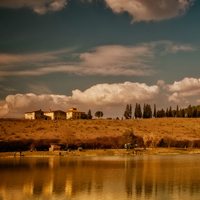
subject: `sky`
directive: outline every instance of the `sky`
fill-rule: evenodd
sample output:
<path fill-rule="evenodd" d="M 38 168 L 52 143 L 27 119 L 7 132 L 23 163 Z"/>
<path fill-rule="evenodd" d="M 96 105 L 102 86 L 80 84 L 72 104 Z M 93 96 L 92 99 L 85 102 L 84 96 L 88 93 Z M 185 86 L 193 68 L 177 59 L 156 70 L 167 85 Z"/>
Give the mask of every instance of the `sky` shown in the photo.
<path fill-rule="evenodd" d="M 170 106 L 175 110 L 177 105 L 182 108 L 187 106 L 200 104 L 200 24 L 200 1 L 196 0 L 0 0 L 0 117 L 24 118 L 24 112 L 38 109 L 47 110 L 59 110 L 68 111 L 72 106 L 87 113 L 90 108 L 93 115 L 99 110 L 103 111 L 104 117 L 121 118 L 127 104 L 132 104 L 134 109 L 136 103 L 156 105 L 157 109 L 166 108 Z"/>

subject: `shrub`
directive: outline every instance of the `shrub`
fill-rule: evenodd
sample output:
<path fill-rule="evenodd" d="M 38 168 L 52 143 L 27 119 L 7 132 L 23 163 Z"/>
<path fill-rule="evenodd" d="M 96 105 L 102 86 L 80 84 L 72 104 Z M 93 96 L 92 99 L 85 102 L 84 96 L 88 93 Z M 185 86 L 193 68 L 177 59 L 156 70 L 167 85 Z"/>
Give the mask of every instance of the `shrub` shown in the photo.
<path fill-rule="evenodd" d="M 45 130 L 45 128 L 43 127 L 38 127 L 36 130 L 36 131 Z"/>

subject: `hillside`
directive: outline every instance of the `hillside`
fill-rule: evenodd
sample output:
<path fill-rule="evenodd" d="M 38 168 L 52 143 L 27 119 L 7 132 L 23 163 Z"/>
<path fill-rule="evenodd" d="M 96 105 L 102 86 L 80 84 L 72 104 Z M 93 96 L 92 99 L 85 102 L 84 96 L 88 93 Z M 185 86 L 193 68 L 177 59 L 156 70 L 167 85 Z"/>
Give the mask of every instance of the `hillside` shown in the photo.
<path fill-rule="evenodd" d="M 29 141 L 29 143 L 42 140 L 43 141 L 47 140 L 50 142 L 54 141 L 57 142 L 66 142 L 66 141 L 70 144 L 76 143 L 78 141 L 80 143 L 90 143 L 105 142 L 105 139 L 114 139 L 115 142 L 120 139 L 124 131 L 127 129 L 133 130 L 134 134 L 139 138 L 143 139 L 145 145 L 161 146 L 162 139 L 174 141 L 195 141 L 200 140 L 200 118 L 158 118 L 156 119 L 148 119 L 126 120 L 89 120 L 55 121 L 33 120 L 7 119 L 0 119 L 0 141 L 2 144 L 7 143 L 13 141 Z"/>

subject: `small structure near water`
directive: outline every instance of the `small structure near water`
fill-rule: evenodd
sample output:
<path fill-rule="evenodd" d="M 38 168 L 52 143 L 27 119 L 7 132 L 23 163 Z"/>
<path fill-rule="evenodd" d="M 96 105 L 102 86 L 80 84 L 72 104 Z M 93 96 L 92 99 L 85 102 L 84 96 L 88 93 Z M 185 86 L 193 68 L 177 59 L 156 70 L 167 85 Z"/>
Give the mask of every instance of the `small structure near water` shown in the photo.
<path fill-rule="evenodd" d="M 63 143 L 55 143 L 50 145 L 52 146 L 49 148 L 49 151 L 59 151 L 64 150 L 64 149 L 66 145 Z"/>

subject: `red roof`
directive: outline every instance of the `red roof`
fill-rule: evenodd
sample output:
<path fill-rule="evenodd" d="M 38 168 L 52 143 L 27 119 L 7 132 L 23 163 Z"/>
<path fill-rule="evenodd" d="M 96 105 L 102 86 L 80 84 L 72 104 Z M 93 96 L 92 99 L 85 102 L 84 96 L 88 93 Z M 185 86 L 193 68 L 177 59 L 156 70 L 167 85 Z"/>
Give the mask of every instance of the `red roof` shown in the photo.
<path fill-rule="evenodd" d="M 37 111 L 44 112 L 42 111 L 41 110 L 41 108 L 40 110 L 28 111 L 24 113 L 28 113 L 39 112 Z"/>
<path fill-rule="evenodd" d="M 65 111 L 57 110 L 51 110 L 47 111 L 44 111 L 44 113 L 48 113 L 57 112 L 63 112 Z"/>
<path fill-rule="evenodd" d="M 82 111 L 72 110 L 68 110 L 70 111 L 64 111 L 67 112 L 71 112 L 82 113 L 86 113 Z"/>

